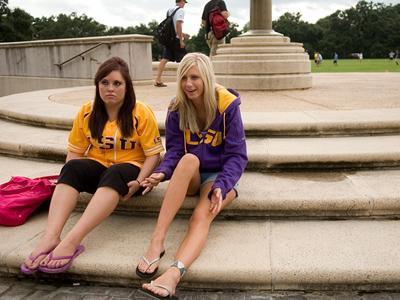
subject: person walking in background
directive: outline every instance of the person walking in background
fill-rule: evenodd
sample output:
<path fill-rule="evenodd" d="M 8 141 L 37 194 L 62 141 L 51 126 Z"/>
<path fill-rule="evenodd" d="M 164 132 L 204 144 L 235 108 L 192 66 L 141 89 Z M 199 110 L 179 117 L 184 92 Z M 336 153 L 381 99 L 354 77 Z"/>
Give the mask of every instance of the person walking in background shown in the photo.
<path fill-rule="evenodd" d="M 190 219 L 186 234 L 175 254 L 175 261 L 161 276 L 147 284 L 143 284 L 141 292 L 157 298 L 173 296 L 177 285 L 184 274 L 201 253 L 207 239 L 210 226 L 216 216 L 238 196 L 235 187 L 248 162 L 244 129 L 239 107 L 241 98 L 237 92 L 216 84 L 212 63 L 210 58 L 200 53 L 190 53 L 185 56 L 179 65 L 177 73 L 178 82 L 176 98 L 173 99 L 169 107 L 166 122 L 166 153 L 163 161 L 153 174 L 141 182 L 146 192 L 165 180 L 170 180 L 150 243 L 145 255 L 141 257 L 135 272 L 142 278 L 151 278 L 156 275 L 159 261 L 165 251 L 165 242 L 168 230 L 187 195 L 201 195 Z"/>
<path fill-rule="evenodd" d="M 186 0 L 176 0 L 176 6 L 170 8 L 167 12 L 167 16 L 171 16 L 174 12 L 173 21 L 176 35 L 176 39 L 174 44 L 170 46 L 164 46 L 161 60 L 159 64 L 154 86 L 159 87 L 166 87 L 167 85 L 162 82 L 161 78 L 166 65 L 168 61 L 173 61 L 180 62 L 184 56 L 187 52 L 185 48 L 185 37 L 189 36 L 183 33 L 184 13 L 184 7 L 187 2 Z"/>
<path fill-rule="evenodd" d="M 101 64 L 95 76 L 95 94 L 94 101 L 83 105 L 75 119 L 69 136 L 66 162 L 61 171 L 50 205 L 46 228 L 43 235 L 34 249 L 21 266 L 21 271 L 25 274 L 32 274 L 39 271 L 46 273 L 60 273 L 69 269 L 74 259 L 84 251 L 84 246 L 80 244 L 86 235 L 90 232 L 113 212 L 119 202 L 129 199 L 133 195 L 139 195 L 144 190 L 140 186 L 140 182 L 151 174 L 154 168 L 158 165 L 163 148 L 155 117 L 150 108 L 136 99 L 128 67 L 125 61 L 118 57 L 113 57 Z M 60 236 L 65 224 L 77 203 L 79 193 L 84 191 L 94 194 L 84 212 L 77 222 L 61 241 Z"/>
<path fill-rule="evenodd" d="M 314 55 L 314 60 L 316 67 L 319 67 L 320 61 L 320 57 L 319 52 L 315 52 Z"/>
<path fill-rule="evenodd" d="M 358 54 L 359 62 L 361 63 L 363 59 L 363 53 L 361 52 L 359 53 Z"/>
<path fill-rule="evenodd" d="M 399 49 L 396 50 L 395 61 L 396 65 L 400 65 L 400 53 Z"/>
<path fill-rule="evenodd" d="M 338 61 L 339 57 L 337 52 L 335 52 L 333 58 L 333 63 L 336 67 L 338 65 Z"/>
<path fill-rule="evenodd" d="M 390 51 L 388 55 L 390 60 L 394 60 L 396 53 L 394 51 Z"/>
<path fill-rule="evenodd" d="M 215 56 L 217 51 L 218 45 L 225 43 L 225 36 L 221 39 L 217 39 L 214 34 L 210 22 L 209 17 L 210 13 L 213 9 L 218 8 L 223 17 L 227 20 L 230 15 L 229 11 L 227 9 L 225 2 L 222 0 L 210 0 L 205 6 L 203 10 L 202 17 L 202 24 L 205 28 L 205 38 L 208 45 L 210 49 L 210 57 Z"/>

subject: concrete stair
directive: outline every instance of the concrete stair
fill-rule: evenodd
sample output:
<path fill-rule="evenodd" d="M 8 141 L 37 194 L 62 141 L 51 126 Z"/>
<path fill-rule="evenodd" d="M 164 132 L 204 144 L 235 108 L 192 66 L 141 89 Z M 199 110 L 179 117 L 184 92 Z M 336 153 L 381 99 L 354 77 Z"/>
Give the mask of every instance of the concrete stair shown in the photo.
<path fill-rule="evenodd" d="M 242 112 L 248 140 L 249 165 L 238 186 L 239 197 L 214 222 L 205 249 L 184 277 L 180 287 L 214 289 L 308 290 L 378 290 L 383 289 L 398 290 L 400 281 L 400 256 L 398 248 L 400 229 L 400 109 L 395 108 L 371 110 L 275 112 Z M 32 100 L 25 107 L 18 94 L 0 98 L 0 166 L 0 180 L 5 183 L 13 174 L 34 177 L 59 173 L 64 158 L 66 142 L 72 119 L 78 107 L 49 101 L 43 102 L 43 96 L 52 94 L 56 90 L 32 92 Z M 105 283 L 137 286 L 141 283 L 134 273 L 138 259 L 146 249 L 167 184 L 163 183 L 146 197 L 134 198 L 120 204 L 114 213 L 84 240 L 86 250 L 74 263 L 70 271 L 57 277 Z M 0 227 L 0 240 L 8 242 L 0 244 L 0 276 L 19 276 L 19 266 L 35 244 L 43 231 L 46 220 L 46 211 L 41 211 L 31 217 L 26 224 L 15 228 Z M 174 252 L 186 229 L 188 218 L 196 204 L 196 197 L 188 197 L 171 228 L 166 245 L 166 257 L 161 261 L 160 271 L 165 270 L 173 259 Z M 68 221 L 65 232 L 76 222 L 92 195 L 82 193 L 77 209 Z M 165 113 L 156 112 L 161 128 Z"/>
<path fill-rule="evenodd" d="M 305 168 L 315 169 L 350 168 L 393 167 L 400 167 L 400 135 L 378 135 L 373 136 L 315 137 L 287 137 L 281 138 L 275 137 L 269 138 L 261 136 L 249 137 L 247 141 L 249 161 L 248 170 L 257 170 L 261 171 L 272 170 L 300 169 Z M 36 127 L 0 120 L 0 125 L 3 129 L 0 133 L 0 153 L 10 155 L 60 161 L 65 160 L 68 131 L 64 130 Z"/>
<path fill-rule="evenodd" d="M 239 183 L 238 190 L 240 197 L 222 212 L 221 216 L 231 219 L 242 219 L 251 218 L 262 219 L 267 217 L 278 218 L 284 217 L 294 219 L 324 219 L 383 218 L 390 219 L 400 217 L 400 170 L 395 169 L 391 170 L 383 170 L 324 172 L 281 172 L 269 173 L 245 172 Z M 35 177 L 59 173 L 63 164 L 39 160 L 35 161 L 10 157 L 0 156 L 0 164 L 4 167 L 0 174 L 0 181 L 4 182 L 17 175 Z M 143 215 L 153 216 L 157 214 L 167 186 L 165 182 L 145 197 L 133 198 L 118 205 L 117 212 L 126 215 Z M 188 197 L 179 213 L 179 215 L 185 216 L 191 213 L 197 201 L 197 197 Z M 77 210 L 83 210 L 92 195 L 82 192 Z"/>

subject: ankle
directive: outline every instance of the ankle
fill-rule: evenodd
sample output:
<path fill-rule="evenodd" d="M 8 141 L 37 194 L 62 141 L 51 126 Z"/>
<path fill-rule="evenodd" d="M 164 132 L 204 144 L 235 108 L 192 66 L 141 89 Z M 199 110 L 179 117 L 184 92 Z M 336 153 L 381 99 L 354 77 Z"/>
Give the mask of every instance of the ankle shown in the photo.
<path fill-rule="evenodd" d="M 164 235 L 153 235 L 151 239 L 151 242 L 150 242 L 152 246 L 163 247 L 165 239 Z"/>
<path fill-rule="evenodd" d="M 175 267 L 171 266 L 167 269 L 166 273 L 169 273 L 171 279 L 172 278 L 177 286 L 178 282 L 179 283 L 182 277 L 179 269 Z"/>
<path fill-rule="evenodd" d="M 60 244 L 63 247 L 69 249 L 75 249 L 81 244 L 81 240 L 77 240 L 70 238 L 67 237 L 63 239 Z"/>
<path fill-rule="evenodd" d="M 183 276 L 186 272 L 186 268 L 183 262 L 179 260 L 175 260 L 169 267 L 179 271 L 174 273 L 178 273 L 179 277 L 179 279 L 183 277 Z"/>
<path fill-rule="evenodd" d="M 55 242 L 59 243 L 60 239 L 60 236 L 58 234 L 50 232 L 45 232 L 42 237 L 42 241 L 43 240 L 51 242 Z"/>

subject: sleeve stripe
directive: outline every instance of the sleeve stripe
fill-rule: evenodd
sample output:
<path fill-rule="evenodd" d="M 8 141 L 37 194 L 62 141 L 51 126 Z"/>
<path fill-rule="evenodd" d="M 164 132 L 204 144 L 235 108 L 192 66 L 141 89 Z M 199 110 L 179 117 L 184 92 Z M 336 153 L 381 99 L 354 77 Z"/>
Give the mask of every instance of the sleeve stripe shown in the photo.
<path fill-rule="evenodd" d="M 79 153 L 83 153 L 88 149 L 86 148 L 80 148 L 70 143 L 68 143 L 68 150 L 72 151 L 73 152 Z"/>
<path fill-rule="evenodd" d="M 165 150 L 164 149 L 162 145 L 160 145 L 155 147 L 154 147 L 150 149 L 144 150 L 145 155 L 147 156 L 156 154 L 161 152 Z"/>

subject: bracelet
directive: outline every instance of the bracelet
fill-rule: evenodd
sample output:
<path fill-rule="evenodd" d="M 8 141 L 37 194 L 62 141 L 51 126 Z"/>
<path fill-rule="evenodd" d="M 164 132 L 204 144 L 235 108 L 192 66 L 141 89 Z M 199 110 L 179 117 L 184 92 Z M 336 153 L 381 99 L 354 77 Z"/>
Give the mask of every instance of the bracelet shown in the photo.
<path fill-rule="evenodd" d="M 135 180 L 140 186 L 141 182 L 139 180 L 135 179 Z"/>

